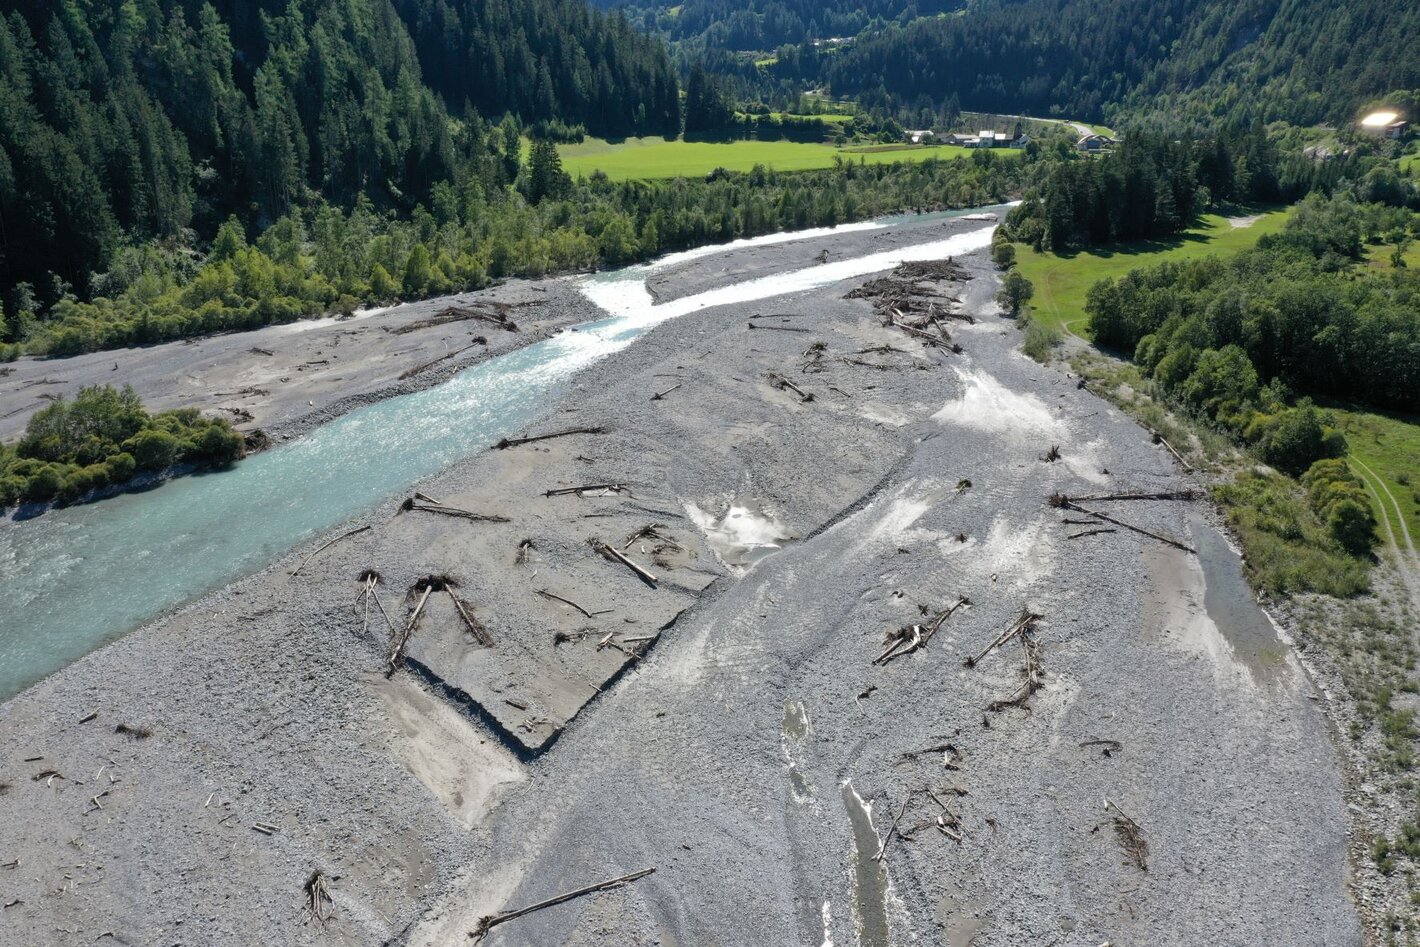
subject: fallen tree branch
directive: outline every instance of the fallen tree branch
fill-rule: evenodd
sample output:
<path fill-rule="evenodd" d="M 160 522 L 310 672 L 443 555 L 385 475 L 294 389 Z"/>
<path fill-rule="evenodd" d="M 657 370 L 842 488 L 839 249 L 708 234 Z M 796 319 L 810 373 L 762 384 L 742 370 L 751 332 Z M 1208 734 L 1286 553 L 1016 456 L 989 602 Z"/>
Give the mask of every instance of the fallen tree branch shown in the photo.
<path fill-rule="evenodd" d="M 1105 809 L 1114 811 L 1113 822 L 1116 836 L 1126 853 L 1142 871 L 1147 872 L 1148 844 L 1143 835 L 1142 828 L 1115 803 L 1107 799 Z"/>
<path fill-rule="evenodd" d="M 400 335 L 459 321 L 478 320 L 484 321 L 510 332 L 517 332 L 519 327 L 506 316 L 506 310 L 513 307 L 507 305 L 485 300 L 484 304 L 488 310 L 465 307 L 448 307 L 432 317 L 387 329 L 391 334 Z"/>
<path fill-rule="evenodd" d="M 419 504 L 413 497 L 406 500 L 400 509 L 408 511 L 428 512 L 480 522 L 499 523 L 511 522 L 509 518 L 501 516 L 477 513 L 436 503 L 432 504 Z"/>
<path fill-rule="evenodd" d="M 770 373 L 768 377 L 772 387 L 781 390 L 787 389 L 791 390 L 799 396 L 802 403 L 807 403 L 814 400 L 814 395 L 805 391 L 783 376 L 776 373 Z"/>
<path fill-rule="evenodd" d="M 463 603 L 457 596 L 452 589 L 446 585 L 445 590 L 451 599 L 457 611 L 472 635 L 482 646 L 490 648 L 495 647 L 495 641 L 482 623 L 468 614 Z"/>
<path fill-rule="evenodd" d="M 970 604 L 968 599 L 961 597 L 956 603 L 938 615 L 932 623 L 926 626 L 916 624 L 885 633 L 884 643 L 888 647 L 872 662 L 876 665 L 883 665 L 898 657 L 911 653 L 927 644 L 943 623 L 953 612 L 964 605 Z"/>
<path fill-rule="evenodd" d="M 1188 471 L 1193 471 L 1194 469 L 1182 455 L 1178 450 L 1173 447 L 1159 432 L 1151 429 L 1150 431 L 1154 443 L 1159 443 L 1166 447 L 1179 463 Z"/>
<path fill-rule="evenodd" d="M 422 595 L 416 607 L 404 626 L 403 630 L 394 637 L 387 663 L 386 677 L 390 677 L 404 662 L 406 646 L 428 600 L 434 589 L 434 582 L 425 582 Z"/>
<path fill-rule="evenodd" d="M 972 604 L 968 598 L 960 595 L 956 602 L 938 615 L 931 624 L 924 629 L 923 636 L 923 645 L 927 644 L 940 628 L 947 618 L 951 616 L 955 611 L 964 606 L 968 606 Z"/>
<path fill-rule="evenodd" d="M 504 438 L 494 445 L 495 449 L 501 450 L 532 443 L 579 434 L 605 434 L 607 429 L 603 426 L 593 426 L 574 428 L 546 434 L 512 439 Z"/>
<path fill-rule="evenodd" d="M 1067 535 L 1067 538 L 1072 540 L 1102 534 L 1114 533 L 1118 531 L 1111 528 L 1098 528 Z"/>
<path fill-rule="evenodd" d="M 314 921 L 323 926 L 333 914 L 333 900 L 330 895 L 325 876 L 318 870 L 313 872 L 304 885 L 305 903 L 305 910 Z"/>
<path fill-rule="evenodd" d="M 918 757 L 936 753 L 942 753 L 944 768 L 951 770 L 960 770 L 959 764 L 964 761 L 964 756 L 956 746 L 950 743 L 943 743 L 919 750 L 911 751 L 906 751 L 900 754 L 900 760 L 914 760 Z"/>
<path fill-rule="evenodd" d="M 608 493 L 618 493 L 627 492 L 626 484 L 619 483 L 611 483 L 609 484 L 594 484 L 575 487 L 550 489 L 544 493 L 544 497 L 551 497 L 569 495 L 574 495 L 582 496 L 587 493 L 600 490 L 604 495 Z"/>
<path fill-rule="evenodd" d="M 589 540 L 589 544 L 606 558 L 617 561 L 625 565 L 644 581 L 654 588 L 659 581 L 655 575 L 629 558 L 619 551 L 598 539 L 594 538 Z"/>
<path fill-rule="evenodd" d="M 1028 710 L 1027 703 L 1033 694 L 1044 687 L 1044 670 L 1039 657 L 1039 645 L 1028 627 L 1022 630 L 1019 635 L 1024 654 L 1023 674 L 1025 679 L 1021 687 L 1012 697 L 991 702 L 986 709 L 994 712 L 998 712 L 1008 707 L 1016 707 Z"/>
<path fill-rule="evenodd" d="M 313 552 L 292 571 L 291 576 L 294 577 L 299 573 L 318 555 L 333 545 L 345 539 L 371 529 L 371 525 L 365 525 L 349 531 L 330 540 Z"/>
<path fill-rule="evenodd" d="M 1056 494 L 1049 499 L 1052 505 L 1075 511 L 1155 539 L 1166 544 L 1192 554 L 1197 554 L 1194 549 L 1169 537 L 1129 524 L 1108 515 L 1082 507 L 1066 497 Z"/>
<path fill-rule="evenodd" d="M 487 345 L 487 339 L 479 335 L 468 345 L 413 368 L 407 370 L 398 376 L 398 380 L 406 380 L 416 376 L 441 363 L 457 356 L 479 345 Z"/>
<path fill-rule="evenodd" d="M 1149 493 L 1123 493 L 1101 494 L 1063 498 L 1075 503 L 1110 501 L 1172 501 L 1176 500 L 1189 501 L 1201 499 L 1205 495 L 1201 490 L 1187 489 L 1180 491 Z"/>
<path fill-rule="evenodd" d="M 561 602 L 572 607 L 583 614 L 586 618 L 591 619 L 599 615 L 611 613 L 614 609 L 606 609 L 595 611 L 590 610 L 570 599 L 556 594 L 546 589 L 537 589 L 536 592 L 545 598 Z"/>
<path fill-rule="evenodd" d="M 623 544 L 622 551 L 629 549 L 632 544 L 641 539 L 650 539 L 680 549 L 685 548 L 678 543 L 658 531 L 665 527 L 662 523 L 652 523 L 632 533 Z"/>
<path fill-rule="evenodd" d="M 523 908 L 481 917 L 475 930 L 468 933 L 477 943 L 494 927 L 528 914 L 596 892 L 613 888 L 638 880 L 655 872 L 657 868 L 653 867 L 564 893 Z"/>
<path fill-rule="evenodd" d="M 884 858 L 891 840 L 897 832 L 898 825 L 912 797 L 910 792 L 903 802 L 897 815 L 893 820 L 876 853 L 873 857 L 873 862 L 881 862 Z"/>
<path fill-rule="evenodd" d="M 804 333 L 811 332 L 812 330 L 798 327 L 757 325 L 752 322 L 748 322 L 748 328 L 752 330 L 758 329 L 765 330 L 786 331 L 791 332 Z"/>
<path fill-rule="evenodd" d="M 655 401 L 661 400 L 670 393 L 682 387 L 682 383 L 677 383 L 669 388 L 657 393 L 653 394 L 650 400 Z"/>
<path fill-rule="evenodd" d="M 1120 741 L 1112 739 L 1090 739 L 1092 740 L 1081 741 L 1078 745 L 1082 748 L 1097 746 L 1103 747 L 1101 752 L 1103 756 L 1110 757 L 1117 752 L 1122 752 L 1123 745 Z"/>

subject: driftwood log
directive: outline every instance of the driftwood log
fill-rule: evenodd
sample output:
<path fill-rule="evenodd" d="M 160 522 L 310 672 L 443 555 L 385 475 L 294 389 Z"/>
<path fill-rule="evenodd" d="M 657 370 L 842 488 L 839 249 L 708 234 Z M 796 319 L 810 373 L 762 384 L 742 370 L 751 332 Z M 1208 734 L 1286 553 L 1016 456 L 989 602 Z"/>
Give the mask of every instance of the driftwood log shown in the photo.
<path fill-rule="evenodd" d="M 655 872 L 657 868 L 653 867 L 584 887 L 549 898 L 523 908 L 483 916 L 474 930 L 469 932 L 469 936 L 477 943 L 493 928 L 522 916 L 593 893 L 614 888 L 638 880 Z"/>
<path fill-rule="evenodd" d="M 618 550 L 598 539 L 593 538 L 588 541 L 591 546 L 605 558 L 623 564 L 653 588 L 657 586 L 658 578 L 648 570 L 638 564 Z"/>
<path fill-rule="evenodd" d="M 546 434 L 511 439 L 505 438 L 493 446 L 500 450 L 522 445 L 580 434 L 592 434 L 597 435 L 606 433 L 606 428 L 602 426 L 588 426 L 569 429 Z"/>

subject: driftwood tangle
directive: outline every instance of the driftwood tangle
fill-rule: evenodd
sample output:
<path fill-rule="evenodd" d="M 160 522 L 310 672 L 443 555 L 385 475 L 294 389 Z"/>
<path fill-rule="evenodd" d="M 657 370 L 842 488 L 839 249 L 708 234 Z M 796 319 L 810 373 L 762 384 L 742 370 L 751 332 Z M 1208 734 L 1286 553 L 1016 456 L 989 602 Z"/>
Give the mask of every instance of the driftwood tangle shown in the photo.
<path fill-rule="evenodd" d="M 974 656 L 965 659 L 964 666 L 972 668 L 992 651 L 1019 635 L 1032 631 L 1035 625 L 1043 616 L 1032 612 L 1027 608 L 1023 607 L 1016 620 L 989 644 Z"/>

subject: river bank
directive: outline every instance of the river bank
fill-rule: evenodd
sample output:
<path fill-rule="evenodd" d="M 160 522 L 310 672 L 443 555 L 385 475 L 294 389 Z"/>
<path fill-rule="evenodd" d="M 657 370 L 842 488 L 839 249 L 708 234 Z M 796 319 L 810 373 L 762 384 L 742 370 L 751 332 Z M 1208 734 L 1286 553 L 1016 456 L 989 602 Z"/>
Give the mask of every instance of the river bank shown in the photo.
<path fill-rule="evenodd" d="M 109 931 L 118 943 L 460 943 L 480 916 L 650 866 L 655 875 L 497 927 L 487 943 L 1060 943 L 1360 943 L 1345 885 L 1346 832 L 1337 764 L 1307 680 L 1284 647 L 1231 637 L 1244 620 L 1209 602 L 1210 573 L 1237 565 L 1215 550 L 1207 562 L 1127 531 L 1076 538 L 1049 495 L 1188 486 L 1142 429 L 1063 375 L 1020 357 L 1014 326 L 994 312 L 995 276 L 979 250 L 960 258 L 971 277 L 937 285 L 976 324 L 949 323 L 961 353 L 923 347 L 845 294 L 864 278 L 693 311 L 584 366 L 526 430 L 606 429 L 472 456 L 417 484 L 423 509 L 401 510 L 403 494 L 326 534 L 371 527 L 319 552 L 323 538 L 76 663 L 3 706 L 0 805 L 14 830 L 2 923 L 18 943 L 89 943 Z M 948 221 L 887 237 L 871 231 L 693 257 L 656 270 L 650 287 L 666 304 L 768 278 L 790 288 L 823 248 L 833 261 L 968 231 Z M 1202 550 L 1188 503 L 1140 503 L 1119 514 Z M 969 599 L 914 653 L 880 664 L 884 631 L 931 622 L 961 597 Z M 1011 640 L 970 668 L 962 667 L 1025 609 L 1041 615 L 1030 650 Z M 1142 863 L 1120 847 L 1108 798 L 1138 824 L 1149 847 Z M 391 627 L 400 628 L 425 599 L 401 669 L 385 680 Z M 987 708 L 1019 691 L 1027 654 L 1043 666 L 1043 687 L 1017 707 Z M 334 914 L 320 922 L 303 906 L 314 871 L 328 883 Z M 655 575 L 652 583 L 591 548 L 604 541 Z M 896 815 L 903 834 L 874 862 L 864 826 L 885 839 Z M 507 521 L 444 515 L 434 505 Z"/>

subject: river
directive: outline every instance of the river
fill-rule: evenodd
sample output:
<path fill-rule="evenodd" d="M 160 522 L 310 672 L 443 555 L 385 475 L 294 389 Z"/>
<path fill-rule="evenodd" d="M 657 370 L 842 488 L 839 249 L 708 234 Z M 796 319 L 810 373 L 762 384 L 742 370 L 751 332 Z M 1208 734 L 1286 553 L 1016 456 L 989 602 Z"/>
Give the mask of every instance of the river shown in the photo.
<path fill-rule="evenodd" d="M 652 263 L 584 278 L 581 289 L 610 316 L 484 362 L 431 389 L 378 402 L 343 416 L 295 442 L 246 459 L 230 470 L 176 479 L 157 487 L 0 526 L 0 700 L 8 699 L 44 677 L 166 612 L 260 569 L 301 544 L 373 509 L 381 502 L 529 424 L 578 370 L 630 344 L 656 324 L 710 307 L 786 295 L 889 269 L 901 262 L 958 255 L 988 247 L 994 224 L 985 225 L 947 238 L 746 281 L 655 305 L 644 280 L 660 270 L 728 250 L 824 236 L 823 230 L 774 235 L 669 255 Z M 839 230 L 888 228 L 932 219 L 925 214 L 850 225 Z M 943 218 L 1004 209 L 993 207 L 930 215 Z"/>

